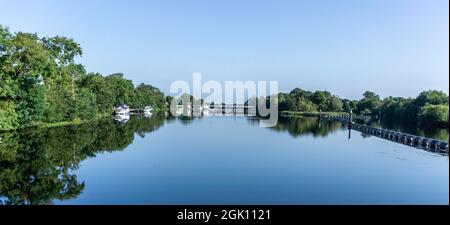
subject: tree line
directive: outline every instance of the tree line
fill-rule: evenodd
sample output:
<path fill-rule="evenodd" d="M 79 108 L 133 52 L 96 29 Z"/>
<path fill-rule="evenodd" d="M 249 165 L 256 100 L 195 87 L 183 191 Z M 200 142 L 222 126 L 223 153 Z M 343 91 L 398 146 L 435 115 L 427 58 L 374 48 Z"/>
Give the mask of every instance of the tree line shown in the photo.
<path fill-rule="evenodd" d="M 155 110 L 161 110 L 165 108 L 165 96 L 159 89 L 147 84 L 141 84 L 135 87 L 132 81 L 125 79 L 123 74 L 118 73 L 107 76 L 96 73 L 88 73 L 83 65 L 75 63 L 75 59 L 82 56 L 83 52 L 81 46 L 72 39 L 60 36 L 40 38 L 37 34 L 19 32 L 14 34 L 7 28 L 0 25 L 0 130 L 11 130 L 28 126 L 33 126 L 43 123 L 55 123 L 68 121 L 92 119 L 111 113 L 114 105 L 125 103 L 134 108 L 142 108 L 150 104 Z"/>
<path fill-rule="evenodd" d="M 72 39 L 60 36 L 42 38 L 35 34 L 19 32 L 14 34 L 0 24 L 0 130 L 13 130 L 21 127 L 34 126 L 44 123 L 54 123 L 90 119 L 111 114 L 114 105 L 125 103 L 134 108 L 141 108 L 150 105 L 157 111 L 167 109 L 167 103 L 172 103 L 173 97 L 164 95 L 159 89 L 147 84 L 141 84 L 135 87 L 132 81 L 125 79 L 123 74 L 119 73 L 106 76 L 98 73 L 88 73 L 83 65 L 75 63 L 75 59 L 82 56 L 83 52 L 81 46 Z M 448 126 L 448 118 L 449 104 L 448 95 L 443 92 L 431 90 L 422 92 L 417 98 L 390 97 L 382 99 L 375 93 L 368 91 L 363 94 L 363 98 L 359 100 L 343 99 L 326 91 L 311 92 L 297 88 L 289 93 L 282 93 L 278 95 L 279 110 L 297 112 L 350 112 L 378 116 L 385 120 L 392 120 L 432 126 Z"/>
<path fill-rule="evenodd" d="M 448 126 L 449 114 L 449 99 L 447 94 L 441 91 L 431 90 L 420 93 L 418 97 L 414 98 L 393 97 L 389 97 L 382 99 L 376 93 L 368 91 L 363 94 L 363 98 L 359 100 L 342 99 L 334 95 L 327 91 L 320 91 L 312 92 L 297 88 L 289 93 L 279 93 L 278 98 L 280 111 L 303 112 L 349 112 L 351 111 L 355 113 L 376 116 L 386 121 L 393 121 L 411 123 L 427 126 L 437 126 L 444 127 Z"/>

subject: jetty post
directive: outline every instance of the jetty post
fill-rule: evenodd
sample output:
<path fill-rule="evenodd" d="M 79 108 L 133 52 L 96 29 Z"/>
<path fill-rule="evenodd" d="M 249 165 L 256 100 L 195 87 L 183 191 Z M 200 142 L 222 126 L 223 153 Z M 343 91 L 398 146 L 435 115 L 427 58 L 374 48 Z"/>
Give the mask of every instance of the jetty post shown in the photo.
<path fill-rule="evenodd" d="M 348 128 L 351 129 L 352 129 L 353 123 L 353 112 L 354 111 L 350 110 L 350 114 L 348 120 Z"/>
<path fill-rule="evenodd" d="M 349 129 L 348 136 L 348 142 L 351 142 L 351 131 L 353 127 L 353 121 L 352 114 L 353 114 L 352 110 L 350 110 L 350 114 L 348 118 L 348 131 Z"/>

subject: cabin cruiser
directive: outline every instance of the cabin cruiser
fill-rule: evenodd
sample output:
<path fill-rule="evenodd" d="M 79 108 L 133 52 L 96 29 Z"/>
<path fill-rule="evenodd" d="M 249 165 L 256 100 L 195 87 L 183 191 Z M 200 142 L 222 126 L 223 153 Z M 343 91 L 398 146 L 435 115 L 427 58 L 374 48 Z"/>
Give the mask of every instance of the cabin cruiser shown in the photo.
<path fill-rule="evenodd" d="M 128 105 L 124 104 L 120 104 L 115 107 L 114 108 L 114 113 L 113 111 L 115 121 L 116 121 L 120 123 L 125 123 L 129 121 L 130 119 L 130 109 Z"/>
<path fill-rule="evenodd" d="M 120 115 L 118 114 L 122 115 L 131 113 L 130 112 L 130 109 L 128 105 L 124 104 L 121 104 L 117 105 L 114 109 L 114 114 L 116 115 Z"/>

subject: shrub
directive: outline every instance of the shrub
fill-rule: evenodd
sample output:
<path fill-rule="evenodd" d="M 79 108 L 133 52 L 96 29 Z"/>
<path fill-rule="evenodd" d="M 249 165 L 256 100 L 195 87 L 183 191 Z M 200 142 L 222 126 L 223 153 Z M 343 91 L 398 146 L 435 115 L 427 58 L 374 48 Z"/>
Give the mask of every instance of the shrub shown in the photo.
<path fill-rule="evenodd" d="M 18 127 L 18 115 L 15 110 L 16 107 L 14 103 L 10 101 L 1 101 L 0 99 L 0 131 L 12 130 Z"/>
<path fill-rule="evenodd" d="M 419 121 L 421 124 L 428 125 L 440 125 L 440 126 L 448 124 L 449 114 L 449 106 L 447 105 L 432 105 L 428 104 L 420 108 L 418 115 Z"/>

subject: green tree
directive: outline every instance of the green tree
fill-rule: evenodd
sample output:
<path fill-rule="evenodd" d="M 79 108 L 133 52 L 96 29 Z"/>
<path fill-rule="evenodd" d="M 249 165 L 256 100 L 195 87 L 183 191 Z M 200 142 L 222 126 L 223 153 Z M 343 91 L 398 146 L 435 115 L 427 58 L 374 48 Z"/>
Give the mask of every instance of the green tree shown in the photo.
<path fill-rule="evenodd" d="M 328 111 L 335 112 L 339 112 L 343 111 L 343 104 L 342 100 L 338 97 L 334 95 L 330 97 L 328 104 Z"/>
<path fill-rule="evenodd" d="M 76 97 L 77 83 L 78 82 L 82 79 L 82 77 L 86 75 L 86 71 L 83 65 L 71 63 L 66 68 L 66 70 L 70 84 L 72 96 L 74 98 Z"/>
<path fill-rule="evenodd" d="M 16 112 L 16 108 L 15 104 L 11 101 L 8 101 L 0 100 L 0 131 L 10 130 L 15 129 L 18 125 L 18 116 Z"/>
<path fill-rule="evenodd" d="M 50 54 L 52 58 L 57 65 L 59 73 L 59 78 L 63 78 L 65 67 L 74 62 L 75 58 L 79 56 L 82 56 L 83 52 L 81 46 L 72 39 L 60 36 L 49 38 L 44 38 L 42 41 Z"/>
<path fill-rule="evenodd" d="M 419 120 L 420 123 L 424 125 L 433 126 L 439 126 L 448 125 L 449 115 L 449 109 L 448 105 L 434 105 L 428 104 L 420 108 L 418 116 Z"/>
<path fill-rule="evenodd" d="M 443 105 L 448 105 L 449 103 L 449 98 L 447 94 L 441 91 L 431 90 L 429 91 L 425 91 L 421 93 L 420 94 L 415 100 L 414 103 L 416 105 L 419 107 L 425 106 L 427 104 L 436 105 L 445 104 Z"/>
<path fill-rule="evenodd" d="M 158 88 L 142 83 L 141 84 L 137 86 L 135 91 L 134 98 L 134 106 L 138 108 L 142 108 L 146 106 L 151 106 L 155 109 L 164 109 L 165 105 L 165 100 L 164 95 Z"/>
<path fill-rule="evenodd" d="M 98 73 L 91 73 L 81 78 L 80 82 L 80 86 L 88 89 L 95 95 L 98 111 L 103 114 L 112 112 L 112 107 L 116 104 L 117 100 L 116 99 L 116 95 L 117 95 L 112 82 L 108 82 L 111 80 L 104 77 Z"/>
<path fill-rule="evenodd" d="M 0 91 L 5 98 L 16 102 L 16 110 L 19 122 L 22 125 L 41 120 L 44 110 L 44 105 L 45 89 L 39 84 L 38 80 L 51 74 L 51 64 L 48 60 L 49 56 L 42 43 L 36 34 L 18 33 L 10 38 L 5 44 L 4 51 L 1 62 L 2 78 L 8 86 L 5 91 Z"/>
<path fill-rule="evenodd" d="M 352 112 L 350 111 L 356 112 L 357 108 L 358 101 L 356 100 L 343 99 L 342 102 L 343 106 L 342 104 L 343 110 L 345 112 Z"/>
<path fill-rule="evenodd" d="M 127 103 L 129 104 L 133 102 L 134 92 L 134 86 L 131 80 L 127 80 L 123 78 L 125 76 L 121 73 L 115 73 L 117 74 L 113 74 L 106 77 L 107 82 L 111 85 L 114 94 L 115 100 L 115 104 Z"/>
<path fill-rule="evenodd" d="M 297 103 L 297 108 L 296 106 L 297 111 L 304 112 L 312 112 L 317 111 L 317 108 L 315 104 L 307 99 L 303 98 L 304 97 L 299 97 Z"/>
<path fill-rule="evenodd" d="M 100 74 L 87 74 L 84 66 L 75 62 L 77 58 L 82 56 L 83 52 L 81 46 L 72 39 L 60 36 L 40 38 L 36 34 L 22 33 L 12 33 L 6 28 L 0 25 L 0 106 L 0 130 L 8 130 L 44 122 L 50 123 L 92 118 L 100 114 L 111 113 L 113 106 L 119 103 L 126 103 L 134 107 L 139 108 L 150 105 L 157 109 L 165 109 L 165 96 L 161 91 L 150 85 L 142 84 L 135 88 L 131 80 L 124 79 L 123 74 L 118 73 L 105 77 Z"/>
<path fill-rule="evenodd" d="M 50 123 L 68 121 L 75 119 L 76 115 L 75 111 L 76 109 L 74 100 L 70 91 L 66 88 L 59 85 L 54 87 L 47 91 L 45 102 L 46 102 L 46 109 L 44 114 L 44 118 L 45 118 L 44 122 L 48 122 Z"/>
<path fill-rule="evenodd" d="M 97 115 L 98 111 L 96 97 L 89 89 L 85 88 L 80 88 L 77 92 L 76 94 L 75 107 L 76 118 L 83 119 L 81 120 L 90 119 L 94 116 Z"/>
<path fill-rule="evenodd" d="M 363 94 L 364 98 L 359 101 L 357 105 L 357 111 L 362 114 L 376 115 L 377 114 L 382 102 L 379 96 L 373 92 L 368 91 Z"/>
<path fill-rule="evenodd" d="M 329 104 L 329 100 L 331 99 L 331 95 L 329 92 L 325 91 L 317 91 L 312 95 L 311 100 L 318 108 L 319 110 L 326 111 L 330 111 Z"/>

